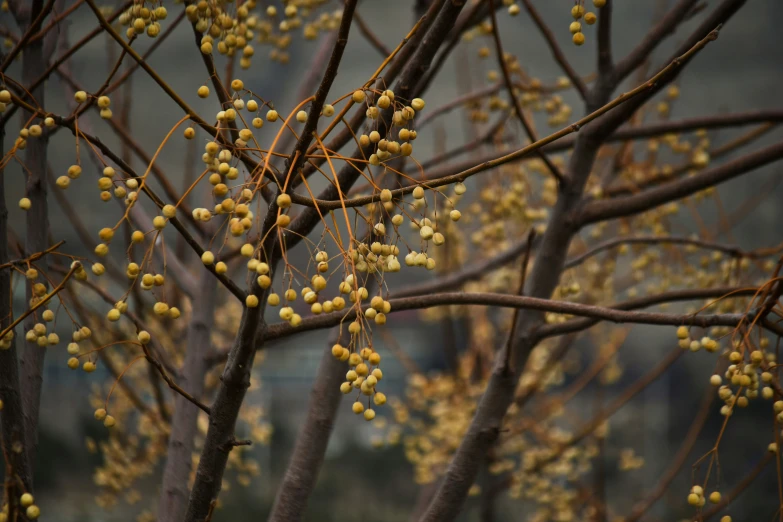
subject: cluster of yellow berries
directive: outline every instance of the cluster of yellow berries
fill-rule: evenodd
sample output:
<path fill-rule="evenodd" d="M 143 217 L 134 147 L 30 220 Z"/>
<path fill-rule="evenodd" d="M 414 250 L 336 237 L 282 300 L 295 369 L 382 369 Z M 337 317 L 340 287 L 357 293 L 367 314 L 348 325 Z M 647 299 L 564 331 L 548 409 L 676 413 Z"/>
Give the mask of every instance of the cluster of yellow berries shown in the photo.
<path fill-rule="evenodd" d="M 687 499 L 689 504 L 696 507 L 701 507 L 705 505 L 707 500 L 704 495 L 704 489 L 700 486 L 696 485 L 692 487 Z M 714 504 L 720 503 L 721 499 L 721 495 L 719 491 L 714 491 L 708 495 L 709 501 Z M 723 519 L 720 520 L 723 522 Z"/>
<path fill-rule="evenodd" d="M 97 408 L 94 413 L 94 418 L 99 421 L 103 422 L 104 426 L 107 428 L 111 428 L 116 426 L 116 419 L 111 415 L 107 413 L 106 409 L 102 408 Z"/>
<path fill-rule="evenodd" d="M 9 330 L 0 340 L 0 351 L 10 349 L 11 346 L 14 339 L 15 335 L 13 330 Z"/>
<path fill-rule="evenodd" d="M 113 114 L 110 108 L 111 100 L 107 95 L 102 95 L 97 97 L 95 101 L 100 110 L 100 116 L 104 119 L 110 119 Z M 84 91 L 77 91 L 74 95 L 74 100 L 80 104 L 87 102 L 90 96 Z"/>
<path fill-rule="evenodd" d="M 5 112 L 7 104 L 11 103 L 12 99 L 11 92 L 6 89 L 0 89 L 0 114 Z"/>
<path fill-rule="evenodd" d="M 68 359 L 67 364 L 69 368 L 75 370 L 80 367 L 79 356 L 81 350 L 78 343 L 92 337 L 92 332 L 90 328 L 86 326 L 83 326 L 72 333 L 72 340 L 67 347 L 67 353 L 72 356 Z M 91 373 L 95 371 L 97 367 L 94 361 L 88 358 L 81 366 L 86 373 Z"/>
<path fill-rule="evenodd" d="M 582 24 L 581 20 L 587 25 L 592 25 L 596 23 L 597 17 L 595 13 L 591 12 L 586 12 L 583 4 L 584 0 L 577 0 L 577 3 L 571 8 L 571 14 L 574 20 L 569 26 L 569 30 L 572 35 L 572 40 L 575 45 L 579 46 L 583 45 L 585 41 L 585 37 L 582 31 Z M 606 0 L 593 0 L 593 5 L 599 9 L 606 5 Z"/>
<path fill-rule="evenodd" d="M 723 375 L 714 374 L 710 378 L 710 382 L 713 386 L 718 387 L 718 397 L 725 403 L 721 408 L 721 414 L 725 416 L 731 415 L 735 407 L 743 408 L 748 406 L 750 400 L 755 399 L 761 394 L 762 398 L 769 400 L 774 398 L 775 394 L 770 384 L 774 378 L 773 374 L 768 371 L 767 365 L 775 364 L 776 358 L 774 353 L 762 351 L 769 346 L 768 338 L 762 338 L 759 344 L 759 348 L 750 352 L 747 362 L 740 348 L 740 341 L 735 341 L 733 350 L 728 353 L 729 365 Z M 783 401 L 778 400 L 773 404 L 773 408 L 780 421 L 783 421 Z M 705 338 L 700 343 L 703 347 L 706 341 L 708 346 L 712 346 L 711 351 L 715 351 L 717 344 L 712 345 L 709 338 Z M 692 342 L 688 342 L 688 348 L 692 349 Z M 681 345 L 685 344 L 681 338 Z M 728 384 L 723 384 L 725 379 Z"/>
<path fill-rule="evenodd" d="M 46 116 L 40 123 L 33 123 L 26 127 L 20 129 L 19 134 L 15 141 L 14 147 L 23 151 L 26 147 L 28 139 L 40 137 L 43 133 L 43 129 L 42 125 L 47 128 L 53 128 L 56 124 L 54 118 Z M 7 105 L 12 102 L 11 92 L 6 89 L 0 89 L 0 113 L 5 112 Z M 27 208 L 22 205 L 25 198 L 20 203 L 20 207 L 24 210 L 29 209 L 29 199 L 27 202 Z"/>
<path fill-rule="evenodd" d="M 718 349 L 719 345 L 715 340 L 707 336 L 703 336 L 701 340 L 691 339 L 688 328 L 684 326 L 680 326 L 677 330 L 678 343 L 681 349 L 688 349 L 693 352 L 696 352 L 703 348 L 708 352 L 713 353 Z"/>
<path fill-rule="evenodd" d="M 215 49 L 221 54 L 229 56 L 241 54 L 240 65 L 243 69 L 249 68 L 256 51 L 253 45 L 254 40 L 260 43 L 274 46 L 269 55 L 272 60 L 287 64 L 289 57 L 286 50 L 292 42 L 291 32 L 302 27 L 304 38 L 310 40 L 316 39 L 320 30 L 335 30 L 340 24 L 342 11 L 338 10 L 331 13 L 323 13 L 316 19 L 305 22 L 319 5 L 325 4 L 327 0 L 310 0 L 302 2 L 288 2 L 280 13 L 274 5 L 268 5 L 262 13 L 252 13 L 258 5 L 256 0 L 247 0 L 240 3 L 224 0 L 201 0 L 186 6 L 186 17 L 203 36 L 200 43 L 202 54 L 212 54 Z"/>
<path fill-rule="evenodd" d="M 414 98 L 409 105 L 405 105 L 395 100 L 395 96 L 392 90 L 387 89 L 376 99 L 374 105 L 368 105 L 366 112 L 367 118 L 371 120 L 379 120 L 381 112 L 391 108 L 393 112 L 392 118 L 393 126 L 397 131 L 397 140 L 389 139 L 391 135 L 384 137 L 375 129 L 368 134 L 362 134 L 359 138 L 359 144 L 364 148 L 373 146 L 374 151 L 369 158 L 370 165 L 377 166 L 395 156 L 411 156 L 413 149 L 412 143 L 417 137 L 416 131 L 408 128 L 415 116 L 417 111 L 422 111 L 426 103 L 420 98 Z M 353 103 L 364 103 L 368 98 L 363 90 L 356 90 L 352 96 Z"/>
<path fill-rule="evenodd" d="M 553 85 L 543 85 L 540 79 L 526 77 L 518 60 L 511 53 L 504 53 L 504 59 L 508 70 L 519 77 L 519 87 L 522 91 L 519 97 L 520 104 L 525 107 L 537 112 L 544 110 L 547 114 L 547 123 L 552 127 L 561 126 L 569 122 L 572 114 L 572 109 L 557 92 L 570 89 L 572 85 L 569 79 L 564 76 L 559 77 Z M 506 111 L 509 107 L 509 103 L 499 95 L 490 95 L 486 101 L 479 99 L 466 103 L 470 120 L 479 123 L 488 123 L 491 112 Z M 488 58 L 493 54 L 489 46 L 481 46 L 478 51 L 478 57 L 484 59 Z M 499 80 L 498 70 L 490 70 L 487 74 L 487 81 L 498 84 Z M 483 37 L 492 35 L 491 24 L 487 30 L 480 25 L 478 31 Z"/>
<path fill-rule="evenodd" d="M 387 400 L 385 394 L 376 390 L 377 384 L 384 377 L 380 367 L 381 356 L 370 347 L 364 347 L 357 353 L 339 344 L 335 344 L 332 348 L 332 355 L 340 361 L 347 362 L 350 368 L 346 375 L 346 381 L 341 384 L 340 389 L 343 394 L 349 394 L 354 390 L 360 390 L 360 394 L 352 406 L 352 411 L 356 414 L 362 414 L 367 421 L 373 420 L 377 414 L 368 401 L 370 396 L 375 406 L 383 406 Z M 368 397 L 367 408 L 361 401 L 361 394 Z"/>
<path fill-rule="evenodd" d="M 45 324 L 39 322 L 34 324 L 33 328 L 27 331 L 25 336 L 25 340 L 30 343 L 35 343 L 40 347 L 53 346 L 59 344 L 59 336 L 55 332 L 47 333 L 47 328 Z M 47 312 L 52 313 L 48 309 L 44 314 L 44 318 L 48 317 Z"/>
<path fill-rule="evenodd" d="M 32 494 L 28 493 L 23 493 L 19 498 L 19 505 L 25 510 L 24 513 L 28 520 L 34 520 L 40 518 L 40 508 L 34 504 L 34 498 Z M 0 513 L 0 522 L 10 522 L 9 515 L 9 506 L 4 504 Z"/>
<path fill-rule="evenodd" d="M 141 290 L 149 291 L 156 287 L 162 287 L 165 283 L 165 278 L 162 274 L 142 273 L 143 266 L 131 261 L 126 266 L 126 276 L 133 282 L 140 280 Z M 99 231 L 99 237 L 103 242 L 98 244 L 94 251 L 97 256 L 104 257 L 109 253 L 109 244 L 114 236 L 114 229 L 106 227 Z M 162 318 L 176 319 L 180 317 L 181 313 L 179 309 L 162 301 L 158 301 L 153 305 L 153 310 L 156 315 Z M 162 215 L 156 216 L 153 220 L 153 226 L 158 231 L 165 227 L 167 220 L 173 218 L 176 213 L 176 208 L 172 205 L 165 205 L 162 210 Z M 119 321 L 122 314 L 126 313 L 128 306 L 126 300 L 120 300 L 108 311 L 106 316 L 109 321 L 114 322 Z M 142 231 L 136 230 L 131 235 L 131 244 L 138 244 L 144 241 L 145 235 Z M 100 276 L 106 272 L 103 263 L 94 263 L 91 270 L 96 276 Z M 134 179 L 127 179 L 126 181 L 137 181 Z M 86 279 L 86 271 L 82 276 Z"/>
<path fill-rule="evenodd" d="M 119 22 L 122 26 L 126 26 L 126 36 L 130 39 L 145 33 L 151 38 L 155 38 L 159 35 L 161 30 L 160 21 L 165 20 L 168 14 L 166 8 L 161 5 L 157 5 L 158 1 L 147 2 L 146 0 L 136 0 L 133 5 L 120 15 Z"/>

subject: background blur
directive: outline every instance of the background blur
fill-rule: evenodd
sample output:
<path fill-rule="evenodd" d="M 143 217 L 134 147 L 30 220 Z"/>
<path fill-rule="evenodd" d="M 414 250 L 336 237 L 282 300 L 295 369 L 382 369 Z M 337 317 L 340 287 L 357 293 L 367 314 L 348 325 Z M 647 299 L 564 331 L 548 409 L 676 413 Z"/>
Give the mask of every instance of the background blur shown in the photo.
<path fill-rule="evenodd" d="M 783 1 L 757 0 L 748 3 L 679 77 L 681 96 L 673 108 L 673 118 L 780 107 L 783 61 L 779 27 L 783 16 Z M 655 484 L 683 438 L 714 369 L 715 356 L 701 353 L 679 359 L 674 368 L 612 418 L 612 431 L 606 444 L 607 499 L 614 512 L 622 513 Z M 90 522 L 132 520 L 143 506 L 122 504 L 108 512 L 95 506 L 92 474 L 99 457 L 85 450 L 85 437 L 106 437 L 93 420 L 87 397 L 90 387 L 83 374 L 66 369 L 64 348 L 47 357 L 36 480 L 38 501 L 47 520 Z M 400 447 L 374 449 L 370 442 L 376 428 L 352 415 L 347 401 L 343 404 L 319 483 L 310 503 L 308 521 L 401 521 L 410 518 L 420 489 Z M 263 407 L 275 430 L 269 446 L 252 449 L 260 457 L 261 473 L 246 489 L 235 484 L 221 496 L 226 507 L 215 514 L 215 522 L 263 520 L 268 512 L 306 408 L 311 383 L 324 347 L 325 331 L 299 335 L 294 343 L 279 343 L 269 348 L 259 366 L 261 388 L 250 400 Z M 208 119 L 218 110 L 214 95 L 203 101 L 196 96 L 196 87 L 208 81 L 189 26 L 183 23 L 149 62 L 179 94 Z M 723 441 L 720 464 L 726 490 L 757 464 L 773 436 L 769 408 L 756 401 L 740 412 L 741 422 L 731 423 Z M 295 91 L 321 41 L 309 42 L 295 37 L 288 66 L 269 61 L 260 46 L 250 70 L 236 72 L 248 88 L 273 102 L 285 114 L 296 104 Z M 153 152 L 182 113 L 140 69 L 132 75 L 133 106 L 130 131 L 148 152 Z M 562 75 L 525 10 L 514 19 L 502 11 L 499 17 L 505 50 L 518 56 L 526 72 L 549 85 Z M 425 97 L 429 109 L 457 97 L 461 85 L 486 86 L 486 71 L 496 68 L 494 58 L 480 61 L 476 50 L 492 41 L 478 38 L 455 52 Z M 402 349 L 423 369 L 436 370 L 444 366 L 440 329 L 412 314 L 390 317 L 388 330 Z M 656 362 L 675 343 L 672 329 L 636 328 L 619 353 L 626 374 L 605 392 L 609 398 Z M 750 249 L 780 243 L 783 189 L 778 185 L 725 241 Z M 612 49 L 616 60 L 632 49 L 666 5 L 666 0 L 615 1 Z M 570 44 L 570 0 L 535 0 L 535 4 L 555 32 L 569 60 L 581 75 L 595 70 L 595 26 L 587 31 L 587 43 L 579 49 Z M 413 2 L 365 0 L 358 9 L 374 32 L 390 48 L 395 47 L 413 24 Z M 690 484 L 689 465 L 710 448 L 723 420 L 716 407 L 680 477 L 653 512 L 663 520 L 676 520 L 692 513 L 684 501 Z M 354 28 L 330 99 L 349 92 L 365 81 L 382 60 Z M 101 85 L 118 54 L 115 43 L 101 36 L 69 62 L 72 73 L 89 92 Z M 773 466 L 769 466 L 732 509 L 736 521 L 772 518 L 777 506 L 777 483 Z M 728 213 L 770 179 L 781 176 L 781 164 L 754 172 L 720 188 Z M 95 221 L 108 209 L 117 215 L 117 205 L 97 206 L 94 192 L 70 189 L 68 197 L 94 233 L 106 220 Z M 175 135 L 158 162 L 176 186 L 181 186 L 187 142 Z M 23 195 L 23 179 L 17 165 L 5 171 L 12 227 L 19 236 L 24 232 L 23 217 L 14 202 Z M 61 131 L 51 141 L 49 154 L 57 176 L 74 162 L 73 136 Z M 402 395 L 406 371 L 383 347 L 386 395 Z M 47 109 L 60 114 L 69 113 L 70 92 L 53 76 L 46 86 Z M 66 240 L 69 253 L 88 255 L 53 203 L 52 235 Z M 71 16 L 68 39 L 73 43 L 98 24 L 84 5 Z M 465 140 L 463 116 L 455 111 L 437 129 L 452 146 Z M 620 474 L 617 468 L 620 448 L 631 447 L 647 461 L 641 469 Z M 652 66 L 656 70 L 699 20 L 698 16 L 659 48 Z M 497 520 L 520 520 L 521 504 L 499 497 Z M 414 153 L 421 161 L 435 152 L 431 133 L 421 133 Z M 95 115 L 90 119 L 94 132 L 115 148 L 120 145 Z M 469 499 L 461 519 L 478 521 L 478 501 Z M 702 215 L 709 230 L 717 230 L 717 217 L 707 204 Z M 741 131 L 710 133 L 714 143 L 726 142 Z M 154 503 L 157 478 L 140 486 Z M 1 14 L 0 25 L 20 34 L 8 13 Z M 774 130 L 750 149 L 778 140 L 782 133 Z M 573 121 L 582 115 L 575 96 L 564 96 L 574 109 Z M 83 151 L 84 178 L 97 174 Z M 14 119 L 5 141 L 6 151 L 12 144 L 18 119 Z M 169 23 L 183 7 L 166 2 L 169 13 Z M 699 230 L 684 220 L 678 224 L 683 234 Z M 400 287 L 414 280 L 403 272 L 398 274 Z M 268 143 L 273 125 L 266 125 L 260 136 Z M 142 37 L 138 49 L 147 49 L 151 40 Z M 538 121 L 539 133 L 547 132 L 546 121 Z M 18 63 L 8 73 L 20 79 Z M 588 388 L 584 417 L 590 413 Z M 390 408 L 380 408 L 379 415 L 390 414 Z M 708 0 L 708 11 L 719 2 Z M 145 167 L 134 159 L 133 168 Z"/>

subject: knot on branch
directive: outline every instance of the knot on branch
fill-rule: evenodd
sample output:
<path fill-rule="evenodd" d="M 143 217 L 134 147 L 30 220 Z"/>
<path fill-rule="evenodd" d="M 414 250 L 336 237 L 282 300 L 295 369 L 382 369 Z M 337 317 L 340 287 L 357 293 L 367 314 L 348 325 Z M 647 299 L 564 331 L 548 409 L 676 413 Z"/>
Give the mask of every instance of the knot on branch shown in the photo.
<path fill-rule="evenodd" d="M 231 437 L 228 441 L 223 444 L 223 450 L 226 452 L 230 452 L 234 447 L 241 446 L 248 446 L 252 445 L 252 440 L 246 439 L 236 439 L 235 437 Z"/>
<path fill-rule="evenodd" d="M 499 436 L 501 429 L 497 426 L 491 426 L 489 427 L 483 428 L 479 431 L 478 435 L 480 439 L 485 441 L 488 443 L 493 443 Z"/>

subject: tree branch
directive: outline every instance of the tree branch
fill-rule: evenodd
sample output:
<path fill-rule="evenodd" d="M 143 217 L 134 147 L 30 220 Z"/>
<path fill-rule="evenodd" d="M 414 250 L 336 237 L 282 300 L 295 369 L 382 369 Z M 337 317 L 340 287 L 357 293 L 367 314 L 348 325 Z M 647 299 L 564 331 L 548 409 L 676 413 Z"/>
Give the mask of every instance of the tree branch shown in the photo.
<path fill-rule="evenodd" d="M 667 85 L 674 80 L 683 68 L 708 41 L 715 40 L 718 35 L 717 28 L 727 21 L 744 5 L 747 0 L 724 0 L 682 44 L 669 60 L 669 65 L 656 75 L 653 85 L 640 96 L 636 97 L 616 110 L 597 121 L 593 130 L 602 139 L 612 133 L 645 103 Z M 612 85 L 616 85 L 616 81 L 612 81 Z"/>
<path fill-rule="evenodd" d="M 492 34 L 496 49 L 497 58 L 504 80 L 507 91 L 511 102 L 518 119 L 531 143 L 538 141 L 536 134 L 523 111 L 519 100 L 514 91 L 513 83 L 507 66 L 498 28 L 494 0 L 489 0 L 489 7 L 492 23 Z M 543 152 L 539 148 L 534 151 L 545 165 L 553 177 L 557 180 L 558 184 L 562 184 L 564 180 L 562 174 L 559 170 Z M 584 92 L 580 90 L 580 94 L 584 96 Z"/>
<path fill-rule="evenodd" d="M 496 359 L 486 390 L 479 403 L 468 430 L 450 464 L 437 493 L 421 520 L 427 522 L 455 519 L 476 476 L 481 458 L 497 438 L 504 417 L 513 400 L 519 377 L 537 340 L 533 333 L 542 323 L 541 311 L 527 311 L 519 314 L 517 329 L 518 335 L 514 343 L 514 367 L 511 372 L 506 371 L 502 360 Z M 614 130 L 604 133 L 597 132 L 590 126 L 577 139 L 569 164 L 568 174 L 569 180 L 566 189 L 560 192 L 539 248 L 533 270 L 529 278 L 530 286 L 526 294 L 532 297 L 547 300 L 559 282 L 571 240 L 578 229 L 571 217 L 571 210 L 580 200 L 603 138 Z M 651 88 L 661 78 L 669 74 L 715 38 L 716 33 L 711 32 L 709 36 L 699 41 L 682 55 L 674 60 L 646 84 L 606 105 L 613 89 L 612 83 L 600 78 L 589 94 L 589 107 L 613 106 L 623 103 L 628 97 Z"/>
<path fill-rule="evenodd" d="M 435 178 L 429 178 L 423 185 L 430 188 L 461 182 L 472 176 L 510 162 L 515 161 L 541 148 L 581 129 L 588 124 L 596 120 L 593 124 L 585 128 L 583 134 L 590 134 L 581 141 L 587 140 L 593 143 L 591 150 L 603 141 L 605 128 L 604 118 L 618 112 L 617 107 L 623 105 L 636 98 L 643 97 L 645 92 L 655 89 L 659 82 L 668 77 L 711 41 L 718 37 L 715 29 L 682 55 L 676 58 L 648 81 L 628 92 L 622 94 L 610 102 L 608 99 L 613 86 L 603 82 L 598 86 L 600 94 L 595 96 L 598 108 L 576 122 L 548 136 L 508 154 L 477 164 L 473 161 L 469 162 L 471 166 L 460 172 Z M 378 201 L 381 195 L 377 194 L 345 200 L 337 200 L 336 186 L 330 185 L 320 198 L 314 200 L 310 198 L 295 194 L 290 195 L 294 203 L 315 208 L 316 206 L 322 211 L 366 205 Z M 340 173 L 345 175 L 345 179 L 340 179 L 340 187 L 350 186 L 358 176 L 355 168 L 349 165 Z M 391 191 L 393 197 L 399 197 L 412 192 L 416 185 L 412 185 Z M 291 226 L 300 235 L 303 231 L 293 225 L 305 215 L 318 217 L 318 213 L 314 211 L 304 211 Z M 429 176 L 435 177 L 431 171 Z"/>
<path fill-rule="evenodd" d="M 710 413 L 716 394 L 711 385 L 706 391 L 701 404 L 681 445 L 668 468 L 656 485 L 645 497 L 633 506 L 630 513 L 623 519 L 627 522 L 635 522 L 645 515 L 650 508 L 662 497 L 683 466 L 688 456 L 699 438 L 700 433 Z"/>
<path fill-rule="evenodd" d="M 174 413 L 171 425 L 166 461 L 158 506 L 158 521 L 163 522 L 176 522 L 183 519 L 187 508 L 189 492 L 188 485 L 190 477 L 199 410 L 183 397 L 177 394 L 174 403 Z M 213 327 L 217 293 L 217 285 L 212 277 L 203 272 L 196 286 L 196 292 L 191 301 L 193 305 L 192 318 L 187 331 L 187 349 L 179 380 L 182 386 L 186 387 L 195 398 L 202 397 L 204 390 L 204 379 L 208 368 L 205 357 L 211 347 L 210 334 Z"/>
<path fill-rule="evenodd" d="M 614 66 L 612 56 L 611 26 L 613 5 L 614 0 L 607 0 L 606 4 L 601 8 L 598 18 L 598 71 L 599 77 L 608 78 L 614 76 Z"/>
<path fill-rule="evenodd" d="M 659 45 L 670 35 L 674 33 L 681 23 L 685 21 L 689 12 L 699 0 L 680 0 L 648 33 L 638 45 L 616 65 L 614 73 L 615 81 L 620 82 L 647 60 L 655 49 Z"/>
<path fill-rule="evenodd" d="M 687 289 L 677 290 L 630 300 L 616 304 L 612 308 L 627 310 L 632 310 L 671 302 L 713 298 L 750 296 L 755 295 L 758 289 L 754 287 L 743 288 L 729 287 L 716 287 L 704 289 Z M 535 336 L 540 340 L 551 337 L 578 332 L 591 327 L 601 321 L 591 318 L 575 318 L 559 324 L 542 325 L 535 332 Z"/>
<path fill-rule="evenodd" d="M 15 337 L 0 338 L 7 346 L 0 347 L 0 399 L 4 405 L 0 419 L 2 434 L 1 438 L 3 454 L 8 456 L 7 466 L 19 477 L 25 491 L 33 491 L 33 476 L 28 454 L 28 444 L 24 427 L 24 409 L 22 399 Z M 5 330 L 13 321 L 12 270 L 0 270 L 0 329 Z M 10 260 L 8 230 L 8 211 L 6 203 L 4 163 L 0 163 L 0 264 L 6 265 Z M 6 128 L 0 125 L 0 157 L 2 152 Z M 12 491 L 18 495 L 22 492 L 13 487 Z M 16 481 L 10 481 L 12 485 Z"/>
<path fill-rule="evenodd" d="M 27 255 L 46 250 L 50 245 L 49 241 L 50 229 L 47 197 L 48 183 L 46 174 L 47 162 L 48 133 L 44 130 L 41 136 L 28 140 L 25 158 L 26 176 L 26 195 L 31 202 L 31 207 L 26 214 L 26 228 L 25 249 Z M 46 351 L 34 343 L 26 343 L 21 360 L 21 388 L 24 414 L 27 448 L 29 461 L 33 466 L 38 440 L 38 426 L 44 363 Z M 22 80 L 25 85 L 29 85 L 45 70 L 48 57 L 44 55 L 44 39 L 28 44 L 24 50 L 22 70 Z M 49 1 L 40 13 L 32 13 L 36 20 L 28 27 L 28 32 L 37 32 L 43 19 L 52 7 L 53 2 Z M 44 87 L 40 86 L 30 94 L 39 104 L 44 105 Z M 32 329 L 37 320 L 31 314 L 25 322 L 25 330 Z M 48 262 L 45 257 L 38 262 L 39 271 L 47 273 Z M 32 290 L 33 282 L 27 281 L 26 299 L 28 300 L 34 295 Z M 34 113 L 25 111 L 24 118 L 32 118 Z"/>
<path fill-rule="evenodd" d="M 568 261 L 565 265 L 566 270 L 579 265 L 588 259 L 602 252 L 620 245 L 631 244 L 677 244 L 697 246 L 704 249 L 717 251 L 726 253 L 734 257 L 756 259 L 773 255 L 780 251 L 782 247 L 763 249 L 756 251 L 744 251 L 737 246 L 705 241 L 686 237 L 668 236 L 639 236 L 635 237 L 618 237 L 601 243 Z"/>
<path fill-rule="evenodd" d="M 440 306 L 467 305 L 494 306 L 549 313 L 564 314 L 590 319 L 594 324 L 600 321 L 641 324 L 710 326 L 713 321 L 726 326 L 736 326 L 747 314 L 726 314 L 695 316 L 688 314 L 680 314 L 633 312 L 628 310 L 673 301 L 699 299 L 706 297 L 721 296 L 737 288 L 720 287 L 713 289 L 679 290 L 643 298 L 612 306 L 600 306 L 509 294 L 473 292 L 443 292 L 389 300 L 391 307 L 390 314 L 410 310 L 417 310 Z M 345 312 L 334 312 L 304 318 L 299 326 L 294 327 L 287 323 L 280 323 L 268 325 L 263 338 L 265 342 L 279 339 L 307 331 L 328 328 L 356 318 L 355 308 Z M 536 335 L 549 336 L 548 328 L 559 327 L 565 329 L 567 324 L 574 323 L 576 319 L 565 323 L 544 326 L 536 331 Z M 737 295 L 750 295 L 757 289 L 749 288 L 737 293 Z"/>
<path fill-rule="evenodd" d="M 552 31 L 532 4 L 531 0 L 521 0 L 524 6 L 541 33 L 550 49 L 555 59 L 572 84 L 579 94 L 582 100 L 586 100 L 587 94 L 587 87 L 581 78 L 569 63 L 558 43 Z"/>
<path fill-rule="evenodd" d="M 606 200 L 592 201 L 586 204 L 577 213 L 577 221 L 583 226 L 600 221 L 636 214 L 685 197 L 754 170 L 783 158 L 783 141 L 782 141 L 714 168 L 706 170 L 693 176 L 680 179 L 645 191 L 634 195 Z"/>
<path fill-rule="evenodd" d="M 391 54 L 391 50 L 387 48 L 379 38 L 374 34 L 357 10 L 354 14 L 354 19 L 360 32 L 371 46 L 377 50 L 381 57 L 386 57 Z"/>

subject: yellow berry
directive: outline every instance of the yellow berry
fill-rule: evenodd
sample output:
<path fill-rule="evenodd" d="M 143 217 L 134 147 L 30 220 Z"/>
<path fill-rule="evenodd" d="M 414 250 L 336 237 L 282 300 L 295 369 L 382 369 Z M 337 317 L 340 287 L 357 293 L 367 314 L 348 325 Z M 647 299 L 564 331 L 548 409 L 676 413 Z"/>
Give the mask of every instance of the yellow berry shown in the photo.
<path fill-rule="evenodd" d="M 352 411 L 356 414 L 360 414 L 364 411 L 364 407 L 363 404 L 357 401 L 353 403 L 352 407 Z"/>
<path fill-rule="evenodd" d="M 277 196 L 276 200 L 277 204 L 280 208 L 285 209 L 290 207 L 292 203 L 291 196 L 288 194 L 283 193 Z"/>
<path fill-rule="evenodd" d="M 162 316 L 167 315 L 169 311 L 169 307 L 166 303 L 162 302 L 156 302 L 153 307 L 153 310 L 157 315 Z"/>
<path fill-rule="evenodd" d="M 580 46 L 584 44 L 585 40 L 584 34 L 580 32 L 578 32 L 573 35 L 572 40 L 575 45 Z"/>

